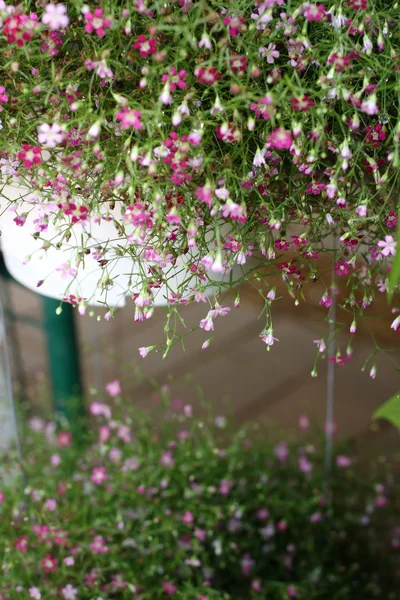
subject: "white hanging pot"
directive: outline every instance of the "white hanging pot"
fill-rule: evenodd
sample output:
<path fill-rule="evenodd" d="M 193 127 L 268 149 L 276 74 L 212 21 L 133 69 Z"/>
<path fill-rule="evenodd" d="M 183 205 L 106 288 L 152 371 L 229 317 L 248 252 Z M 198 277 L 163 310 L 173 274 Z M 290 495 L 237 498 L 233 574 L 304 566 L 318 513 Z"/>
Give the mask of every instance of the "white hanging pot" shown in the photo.
<path fill-rule="evenodd" d="M 138 262 L 129 257 L 128 251 L 130 243 L 127 239 L 134 229 L 124 223 L 126 235 L 122 238 L 113 220 L 107 220 L 100 218 L 98 223 L 77 222 L 70 228 L 71 238 L 67 241 L 63 241 L 60 249 L 53 246 L 60 240 L 67 223 L 54 226 L 50 220 L 46 230 L 40 232 L 40 239 L 35 239 L 32 234 L 35 230 L 35 221 L 41 218 L 41 206 L 32 196 L 31 190 L 17 185 L 5 185 L 0 193 L 1 211 L 5 210 L 4 201 L 19 201 L 18 215 L 26 217 L 24 225 L 19 227 L 14 221 L 16 214 L 13 210 L 6 210 L 0 217 L 0 228 L 2 232 L 0 243 L 7 269 L 17 281 L 26 287 L 42 295 L 61 300 L 67 297 L 83 298 L 88 305 L 105 305 L 111 307 L 121 307 L 125 305 L 125 297 L 142 291 L 142 272 L 146 272 L 152 262 Z M 196 257 L 197 250 L 195 249 L 163 267 L 164 278 L 168 283 L 152 289 L 153 305 L 167 305 L 179 291 L 182 299 L 189 296 L 194 288 L 201 282 L 199 278 L 191 276 L 189 284 L 184 283 L 189 280 L 186 265 Z M 84 264 L 76 261 L 84 237 L 86 247 L 89 243 L 91 250 L 97 247 L 108 248 L 102 257 L 107 262 L 103 268 L 98 264 L 96 252 L 84 257 Z M 229 279 L 229 274 L 209 272 L 209 277 L 217 283 Z M 112 213 L 117 221 L 122 219 L 120 208 L 116 206 Z M 123 249 L 123 256 L 117 256 L 114 248 L 118 246 Z M 207 295 L 214 294 L 218 287 L 207 287 Z M 45 250 L 43 240 L 49 241 L 49 247 Z M 234 275 L 237 276 L 240 267 L 234 267 Z"/>

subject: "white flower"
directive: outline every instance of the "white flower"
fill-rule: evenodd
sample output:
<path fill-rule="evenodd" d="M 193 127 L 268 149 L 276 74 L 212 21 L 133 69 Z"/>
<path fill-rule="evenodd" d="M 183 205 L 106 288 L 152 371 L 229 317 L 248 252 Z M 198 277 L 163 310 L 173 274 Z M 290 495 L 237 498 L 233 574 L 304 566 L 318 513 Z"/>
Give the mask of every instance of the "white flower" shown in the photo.
<path fill-rule="evenodd" d="M 38 127 L 39 132 L 38 137 L 38 142 L 48 148 L 53 148 L 62 142 L 64 138 L 64 134 L 59 124 L 54 123 L 50 126 L 48 123 L 44 123 Z"/>
<path fill-rule="evenodd" d="M 42 17 L 42 23 L 48 26 L 50 30 L 54 31 L 63 28 L 67 27 L 69 23 L 69 19 L 66 13 L 67 10 L 65 4 L 56 4 L 48 3 L 45 8 L 45 12 Z"/>

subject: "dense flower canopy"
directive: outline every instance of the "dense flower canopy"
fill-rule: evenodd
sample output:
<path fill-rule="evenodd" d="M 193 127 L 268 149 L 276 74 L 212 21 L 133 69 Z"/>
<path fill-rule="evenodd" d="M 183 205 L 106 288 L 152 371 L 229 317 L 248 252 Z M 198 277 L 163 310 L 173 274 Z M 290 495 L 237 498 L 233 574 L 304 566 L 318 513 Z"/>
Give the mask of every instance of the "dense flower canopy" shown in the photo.
<path fill-rule="evenodd" d="M 1 183 L 25 188 L 23 198 L 9 201 L 5 187 L 1 195 L 1 211 L 13 210 L 16 227 L 29 227 L 39 250 L 66 246 L 79 230 L 79 243 L 61 270 L 70 283 L 65 299 L 84 308 L 89 298 L 81 297 L 73 279 L 89 260 L 100 268 L 99 284 L 106 304 L 108 290 L 118 285 L 136 304 L 136 320 L 151 317 L 154 293 L 166 284 L 166 300 L 173 311 L 179 303 L 206 301 L 207 289 L 213 292 L 212 308 L 200 326 L 212 331 L 214 317 L 224 313 L 217 300 L 222 289 L 260 274 L 280 273 L 293 299 L 299 298 L 306 282 L 321 277 L 321 256 L 330 251 L 337 276 L 347 281 L 348 296 L 341 301 L 354 313 L 367 310 L 377 292 L 387 292 L 390 265 L 396 255 L 400 126 L 399 113 L 400 36 L 398 13 L 387 0 L 361 0 L 310 2 L 275 0 L 204 0 L 122 1 L 50 3 L 40 0 L 9 4 L 0 0 L 0 51 Z M 96 223 L 113 223 L 116 238 L 94 243 L 91 233 Z M 262 337 L 269 347 L 275 341 L 268 309 Z M 115 269 L 118 261 L 129 258 L 129 277 L 122 280 Z M 169 288 L 170 272 L 179 268 L 183 273 L 176 288 Z M 327 307 L 333 293 L 326 282 L 326 303 Z M 394 331 L 400 332 L 400 323 L 395 321 Z M 272 289 L 267 304 L 275 299 Z"/>

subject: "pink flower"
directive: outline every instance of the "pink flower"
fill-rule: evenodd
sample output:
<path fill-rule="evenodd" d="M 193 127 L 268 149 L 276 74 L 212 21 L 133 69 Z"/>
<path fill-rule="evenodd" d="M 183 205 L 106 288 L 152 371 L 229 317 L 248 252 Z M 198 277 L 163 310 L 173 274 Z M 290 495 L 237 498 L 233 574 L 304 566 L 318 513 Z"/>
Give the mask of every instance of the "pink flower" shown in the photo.
<path fill-rule="evenodd" d="M 52 557 L 51 555 L 47 554 L 44 559 L 41 560 L 40 563 L 44 568 L 44 573 L 55 572 L 57 569 L 57 559 Z"/>
<path fill-rule="evenodd" d="M 66 431 L 62 431 L 58 434 L 57 439 L 57 443 L 59 447 L 67 447 L 71 445 L 72 441 L 72 434 Z"/>
<path fill-rule="evenodd" d="M 199 82 L 205 85 L 213 85 L 221 78 L 221 74 L 217 70 L 215 67 L 197 67 L 194 72 L 195 76 L 196 76 Z"/>
<path fill-rule="evenodd" d="M 22 144 L 22 149 L 17 154 L 17 158 L 22 161 L 25 168 L 31 168 L 34 164 L 38 165 L 42 163 L 41 153 L 41 149 L 36 146 L 33 147 L 28 144 Z"/>
<path fill-rule="evenodd" d="M 377 99 L 375 94 L 373 94 L 363 101 L 361 105 L 361 111 L 364 112 L 369 115 L 374 115 L 379 113 L 379 109 L 377 105 Z"/>
<path fill-rule="evenodd" d="M 256 119 L 261 117 L 266 120 L 270 119 L 275 112 L 275 108 L 271 105 L 273 105 L 273 97 L 268 94 L 261 98 L 255 103 L 250 104 L 250 109 L 255 111 L 256 115 Z"/>
<path fill-rule="evenodd" d="M 65 4 L 56 4 L 50 3 L 45 6 L 45 11 L 42 17 L 42 23 L 48 26 L 49 30 L 55 31 L 59 29 L 67 27 L 69 23 L 69 19 L 66 13 L 67 11 Z"/>
<path fill-rule="evenodd" d="M 40 590 L 36 587 L 30 587 L 29 590 L 29 596 L 35 600 L 41 600 L 41 595 Z"/>
<path fill-rule="evenodd" d="M 64 133 L 61 128 L 59 124 L 55 123 L 51 125 L 44 123 L 39 126 L 38 131 L 39 129 L 38 139 L 39 143 L 43 145 L 47 148 L 54 148 L 63 141 L 64 137 Z"/>
<path fill-rule="evenodd" d="M 132 127 L 137 130 L 143 129 L 143 125 L 140 119 L 141 115 L 140 111 L 131 109 L 125 106 L 116 114 L 116 120 L 120 121 L 120 125 L 121 129 L 127 129 Z"/>
<path fill-rule="evenodd" d="M 55 511 L 57 507 L 57 501 L 54 499 L 50 499 L 46 500 L 46 505 L 47 509 L 51 512 L 55 512 Z"/>
<path fill-rule="evenodd" d="M 15 545 L 16 549 L 20 550 L 21 552 L 26 553 L 28 549 L 28 536 L 21 536 L 23 537 L 19 537 L 16 539 L 16 543 Z"/>
<path fill-rule="evenodd" d="M 312 465 L 306 456 L 302 455 L 298 460 L 298 467 L 300 471 L 307 474 L 312 472 Z"/>
<path fill-rule="evenodd" d="M 268 64 L 273 64 L 275 60 L 276 57 L 277 59 L 280 55 L 279 51 L 276 50 L 276 45 L 272 43 L 269 43 L 267 48 L 263 47 L 259 47 L 259 52 L 263 58 L 266 58 Z"/>
<path fill-rule="evenodd" d="M 100 554 L 107 553 L 109 550 L 105 544 L 105 542 L 102 536 L 96 536 L 93 542 L 89 544 L 90 549 L 91 549 L 94 554 Z"/>
<path fill-rule="evenodd" d="M 195 192 L 197 199 L 203 202 L 208 206 L 211 207 L 212 203 L 212 189 L 210 185 L 208 184 L 203 185 L 205 186 L 199 187 L 197 188 Z"/>
<path fill-rule="evenodd" d="M 352 462 L 351 458 L 344 455 L 338 455 L 336 458 L 336 465 L 340 468 L 347 468 L 351 466 Z"/>
<path fill-rule="evenodd" d="M 190 524 L 193 523 L 194 519 L 193 514 L 189 511 L 188 511 L 184 513 L 184 514 L 181 518 L 182 523 L 186 524 Z"/>
<path fill-rule="evenodd" d="M 299 428 L 303 430 L 308 430 L 310 427 L 310 423 L 309 419 L 307 415 L 302 414 L 299 418 L 298 423 Z"/>
<path fill-rule="evenodd" d="M 111 419 L 111 410 L 109 406 L 103 403 L 95 402 L 93 402 L 90 407 L 90 411 L 92 415 L 99 416 L 103 416 L 107 419 Z"/>
<path fill-rule="evenodd" d="M 321 5 L 312 4 L 307 2 L 301 6 L 303 14 L 308 21 L 320 21 L 324 18 L 327 11 L 326 10 L 325 6 Z"/>
<path fill-rule="evenodd" d="M 59 466 L 61 462 L 61 458 L 59 454 L 52 454 L 50 458 L 51 465 L 56 468 L 57 467 Z"/>
<path fill-rule="evenodd" d="M 66 262 L 68 263 L 63 263 L 63 264 L 56 268 L 56 271 L 61 273 L 62 280 L 63 279 L 68 279 L 68 277 L 70 277 L 74 278 L 77 274 L 77 269 L 72 267 L 71 267 L 70 263 Z"/>
<path fill-rule="evenodd" d="M 268 139 L 267 146 L 271 148 L 282 150 L 287 150 L 291 147 L 293 140 L 292 134 L 288 131 L 281 128 L 276 128 L 270 135 Z"/>
<path fill-rule="evenodd" d="M 84 18 L 86 22 L 85 29 L 87 33 L 91 33 L 95 31 L 99 37 L 104 37 L 106 28 L 111 28 L 112 22 L 110 18 L 103 17 L 103 9 L 99 8 L 95 8 L 93 12 L 87 11 L 84 12 Z"/>
<path fill-rule="evenodd" d="M 291 585 L 289 585 L 286 589 L 287 593 L 290 598 L 292 598 L 296 597 L 296 590 L 295 586 Z"/>
<path fill-rule="evenodd" d="M 68 556 L 64 558 L 63 561 L 66 566 L 73 566 L 75 563 L 74 557 L 72 556 Z"/>
<path fill-rule="evenodd" d="M 78 589 L 73 587 L 71 584 L 67 584 L 61 591 L 64 600 L 76 600 L 77 595 L 78 593 Z"/>
<path fill-rule="evenodd" d="M 381 250 L 381 254 L 386 257 L 390 256 L 391 255 L 395 256 L 396 255 L 396 251 L 397 243 L 393 238 L 391 235 L 387 235 L 384 240 L 379 241 L 377 245 Z"/>
<path fill-rule="evenodd" d="M 240 562 L 241 569 L 242 573 L 246 576 L 249 576 L 251 572 L 255 565 L 255 561 L 253 560 L 249 554 L 245 554 L 242 558 Z"/>
<path fill-rule="evenodd" d="M 105 482 L 108 478 L 105 467 L 97 467 L 92 470 L 91 481 L 97 485 L 100 485 Z"/>
<path fill-rule="evenodd" d="M 288 445 L 286 441 L 283 441 L 275 446 L 274 449 L 274 453 L 279 462 L 284 463 L 287 459 L 289 455 L 289 450 Z"/>
<path fill-rule="evenodd" d="M 175 462 L 174 459 L 172 451 L 164 451 L 162 454 L 160 459 L 160 463 L 162 466 L 170 468 L 173 467 Z"/>
<path fill-rule="evenodd" d="M 323 339 L 313 340 L 313 343 L 317 344 L 317 348 L 320 353 L 321 353 L 325 352 L 326 348 L 326 345 L 324 340 Z"/>
<path fill-rule="evenodd" d="M 111 397 L 115 397 L 121 394 L 121 385 L 119 380 L 115 379 L 107 384 L 105 387 L 106 391 L 108 392 Z"/>
<path fill-rule="evenodd" d="M 328 295 L 324 294 L 321 298 L 319 304 L 319 305 L 324 306 L 327 308 L 328 308 L 332 305 L 333 301 Z"/>
<path fill-rule="evenodd" d="M 239 17 L 232 15 L 224 18 L 223 23 L 224 25 L 228 27 L 229 33 L 230 36 L 233 37 L 237 36 L 240 32 L 247 20 L 243 17 Z"/>
<path fill-rule="evenodd" d="M 269 347 L 273 345 L 275 341 L 279 341 L 279 339 L 273 337 L 273 331 L 270 327 L 268 330 L 264 330 L 264 331 L 260 333 L 260 339 Z"/>
<path fill-rule="evenodd" d="M 164 581 L 162 584 L 163 589 L 166 594 L 169 595 L 174 595 L 178 588 L 175 585 L 168 581 Z"/>
<path fill-rule="evenodd" d="M 2 504 L 4 502 L 5 498 L 5 494 L 0 490 L 0 504 Z"/>

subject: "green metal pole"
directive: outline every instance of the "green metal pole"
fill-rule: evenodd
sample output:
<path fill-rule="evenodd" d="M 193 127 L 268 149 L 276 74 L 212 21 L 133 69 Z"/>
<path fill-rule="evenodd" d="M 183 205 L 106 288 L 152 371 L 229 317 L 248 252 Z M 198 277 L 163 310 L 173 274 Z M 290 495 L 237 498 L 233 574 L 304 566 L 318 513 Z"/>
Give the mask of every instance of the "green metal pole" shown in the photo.
<path fill-rule="evenodd" d="M 82 390 L 80 374 L 79 355 L 76 331 L 72 306 L 65 303 L 61 304 L 62 311 L 59 313 L 60 302 L 51 298 L 43 297 L 42 301 L 43 309 L 44 330 L 47 340 L 49 363 L 53 397 L 53 405 L 55 412 L 67 419 L 73 427 L 84 413 L 81 394 Z"/>

